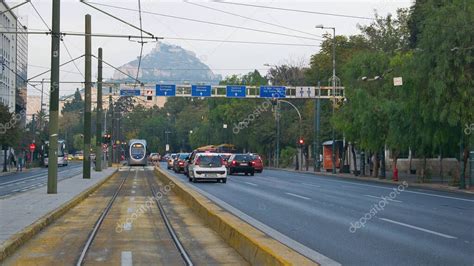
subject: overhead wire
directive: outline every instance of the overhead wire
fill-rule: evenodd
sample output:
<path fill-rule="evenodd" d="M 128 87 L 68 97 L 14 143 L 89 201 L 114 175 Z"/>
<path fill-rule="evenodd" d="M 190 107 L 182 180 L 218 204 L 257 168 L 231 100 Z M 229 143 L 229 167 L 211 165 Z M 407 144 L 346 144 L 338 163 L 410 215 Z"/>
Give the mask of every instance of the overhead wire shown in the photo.
<path fill-rule="evenodd" d="M 316 37 L 322 38 L 323 36 L 318 35 L 311 33 L 288 27 L 279 24 L 273 23 L 267 21 L 256 19 L 251 17 L 245 16 L 235 13 L 230 12 L 223 10 L 207 6 L 192 2 L 188 0 L 184 0 L 185 3 L 201 7 L 207 9 L 215 11 L 234 16 L 258 22 L 263 24 L 270 25 L 276 27 L 282 28 L 288 30 L 305 34 L 310 35 Z"/>
<path fill-rule="evenodd" d="M 313 38 L 297 35 L 264 30 L 245 27 L 240 26 L 221 23 L 209 21 L 195 19 L 176 16 L 148 11 L 142 11 L 143 14 L 147 14 L 166 17 L 171 18 L 207 24 L 218 26 L 225 27 L 240 29 L 244 30 L 270 34 L 289 37 L 304 39 L 315 40 L 322 41 L 322 39 Z M 135 9 L 118 6 L 93 2 L 89 2 L 95 5 L 104 6 L 112 8 L 136 12 L 137 10 Z"/>
<path fill-rule="evenodd" d="M 242 6 L 255 7 L 265 9 L 270 9 L 284 11 L 296 12 L 300 13 L 315 14 L 320 15 L 331 16 L 347 18 L 358 19 L 371 20 L 375 20 L 375 18 L 361 16 L 349 15 L 333 13 L 321 12 L 304 10 L 296 9 L 285 8 L 277 7 L 267 6 L 252 4 L 243 3 L 231 2 L 219 0 L 210 0 L 213 2 L 223 4 L 237 5 Z"/>
<path fill-rule="evenodd" d="M 49 26 L 41 14 L 37 9 L 31 0 L 30 3 L 36 13 L 46 27 L 49 31 L 50 32 L 52 32 L 51 28 Z M 69 50 L 63 38 L 60 38 L 70 59 L 73 59 L 72 55 Z M 80 70 L 75 61 L 76 60 L 72 60 L 72 62 L 78 72 L 85 78 L 85 77 L 81 71 Z"/>

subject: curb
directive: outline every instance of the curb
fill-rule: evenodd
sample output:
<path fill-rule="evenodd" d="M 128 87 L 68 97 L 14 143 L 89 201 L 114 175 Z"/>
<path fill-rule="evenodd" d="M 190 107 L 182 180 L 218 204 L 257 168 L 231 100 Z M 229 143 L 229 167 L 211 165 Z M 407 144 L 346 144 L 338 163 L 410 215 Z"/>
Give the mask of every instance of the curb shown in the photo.
<path fill-rule="evenodd" d="M 278 170 L 295 173 L 299 173 L 324 176 L 330 177 L 334 177 L 352 180 L 366 181 L 371 182 L 387 184 L 397 185 L 402 183 L 404 181 L 393 181 L 389 179 L 368 178 L 361 177 L 332 174 L 321 172 L 304 171 L 300 171 L 289 169 L 267 167 L 267 169 L 274 170 Z M 416 183 L 410 182 L 409 185 L 411 187 L 421 188 L 444 192 L 449 192 L 466 195 L 474 195 L 474 192 L 466 190 L 461 190 L 455 187 L 451 188 L 447 187 L 434 187 L 427 184 Z"/>
<path fill-rule="evenodd" d="M 245 259 L 252 265 L 320 265 L 311 260 L 260 231 L 216 205 L 216 204 L 199 193 L 186 186 L 183 182 L 170 175 L 160 168 L 155 168 L 155 172 L 160 179 L 164 179 L 166 183 L 171 182 L 175 184 L 173 191 L 195 212 L 216 232 Z"/>
<path fill-rule="evenodd" d="M 9 238 L 4 243 L 0 245 L 0 262 L 1 262 L 17 250 L 25 243 L 32 238 L 37 234 L 43 229 L 52 223 L 59 218 L 69 210 L 77 205 L 98 189 L 101 186 L 110 179 L 117 174 L 117 170 L 112 174 L 81 193 L 62 205 L 48 213 L 43 216 L 31 224 Z"/>

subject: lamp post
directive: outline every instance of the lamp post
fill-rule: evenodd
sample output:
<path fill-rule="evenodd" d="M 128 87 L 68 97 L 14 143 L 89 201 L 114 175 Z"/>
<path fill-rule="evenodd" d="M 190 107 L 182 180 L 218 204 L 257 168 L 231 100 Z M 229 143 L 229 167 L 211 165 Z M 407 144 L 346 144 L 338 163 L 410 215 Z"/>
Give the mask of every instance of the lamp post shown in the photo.
<path fill-rule="evenodd" d="M 336 81 L 336 67 L 335 52 L 336 54 L 335 46 L 336 42 L 335 35 L 335 27 L 325 27 L 322 25 L 317 25 L 316 28 L 325 29 L 332 29 L 333 31 L 333 74 L 332 78 L 333 94 L 332 116 L 333 117 L 334 117 L 335 109 L 335 101 Z M 335 142 L 335 130 L 333 125 L 332 130 L 332 173 L 335 174 L 336 172 L 336 162 L 335 151 L 336 147 Z"/>
<path fill-rule="evenodd" d="M 299 110 L 294 104 L 290 102 L 285 100 L 277 99 L 277 102 L 281 102 L 286 103 L 293 107 L 296 111 L 299 117 L 299 123 L 298 136 L 297 143 L 302 137 L 302 118 L 301 114 Z M 298 162 L 296 166 L 298 169 L 295 170 L 301 169 L 299 166 Z M 301 148 L 298 155 L 300 158 L 301 156 Z M 302 167 L 302 160 L 300 160 L 300 163 Z"/>

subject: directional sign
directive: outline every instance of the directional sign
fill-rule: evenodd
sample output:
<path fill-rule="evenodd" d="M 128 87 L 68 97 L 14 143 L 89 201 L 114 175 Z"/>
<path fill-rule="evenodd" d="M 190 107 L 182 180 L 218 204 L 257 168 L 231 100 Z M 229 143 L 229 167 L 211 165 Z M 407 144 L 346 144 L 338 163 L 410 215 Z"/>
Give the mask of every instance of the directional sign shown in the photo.
<path fill-rule="evenodd" d="M 315 87 L 295 87 L 296 91 L 295 97 L 300 98 L 311 98 L 315 97 Z"/>
<path fill-rule="evenodd" d="M 209 85 L 192 85 L 191 94 L 191 96 L 196 97 L 211 97 L 211 86 Z"/>
<path fill-rule="evenodd" d="M 121 89 L 120 92 L 120 96 L 140 96 L 140 90 L 138 89 Z"/>
<path fill-rule="evenodd" d="M 169 85 L 157 84 L 156 87 L 156 96 L 176 96 L 176 85 Z"/>
<path fill-rule="evenodd" d="M 260 97 L 263 98 L 285 98 L 286 96 L 286 87 L 282 86 L 261 86 L 260 89 Z"/>
<path fill-rule="evenodd" d="M 233 98 L 245 98 L 246 96 L 246 86 L 230 85 L 226 87 L 226 97 Z"/>

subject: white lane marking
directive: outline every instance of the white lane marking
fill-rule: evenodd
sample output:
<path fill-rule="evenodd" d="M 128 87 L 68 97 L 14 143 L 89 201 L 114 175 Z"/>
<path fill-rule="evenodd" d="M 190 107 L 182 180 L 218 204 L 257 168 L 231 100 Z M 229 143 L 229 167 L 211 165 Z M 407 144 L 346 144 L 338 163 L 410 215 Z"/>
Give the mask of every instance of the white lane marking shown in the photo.
<path fill-rule="evenodd" d="M 287 192 L 284 193 L 288 195 L 289 195 L 303 199 L 308 200 L 310 200 L 310 198 L 303 196 Z"/>
<path fill-rule="evenodd" d="M 425 232 L 440 236 L 445 238 L 452 239 L 457 239 L 457 237 L 452 236 L 441 233 L 415 226 L 392 220 L 384 218 L 378 218 L 381 220 L 395 224 L 403 226 L 414 229 Z"/>
<path fill-rule="evenodd" d="M 474 202 L 474 200 L 461 198 L 453 197 L 449 196 L 439 195 L 430 193 L 426 193 L 415 191 L 413 191 L 406 189 L 402 192 L 406 193 L 410 193 L 423 195 L 435 197 L 451 199 L 456 200 L 471 202 Z M 374 185 L 363 184 L 352 182 L 345 181 L 329 180 L 324 179 L 325 181 L 330 182 L 340 183 L 348 185 L 355 185 L 369 187 L 373 187 L 382 189 L 391 190 L 393 191 L 397 187 L 386 187 Z M 403 184 L 398 184 L 401 185 Z"/>
<path fill-rule="evenodd" d="M 124 227 L 123 227 L 125 231 L 130 231 L 132 228 L 132 223 L 124 223 Z"/>
<path fill-rule="evenodd" d="M 340 266 L 340 263 L 306 246 L 269 226 L 250 216 L 241 211 L 229 204 L 207 192 L 199 188 L 188 183 L 182 183 L 195 190 L 216 203 L 223 208 L 227 210 L 255 227 L 260 230 L 284 244 L 294 249 L 298 252 L 311 259 L 319 263 L 324 266 L 329 265 Z"/>
<path fill-rule="evenodd" d="M 130 251 L 122 251 L 121 254 L 121 265 L 124 266 L 131 266 L 133 265 L 132 258 L 132 252 Z"/>
<path fill-rule="evenodd" d="M 365 195 L 365 196 L 373 198 L 380 200 L 384 200 L 383 199 L 382 197 L 379 197 L 371 195 Z M 395 202 L 401 203 L 403 202 L 398 200 L 392 199 L 389 197 L 387 197 L 386 196 L 387 200 Z"/>
<path fill-rule="evenodd" d="M 321 186 L 308 183 L 300 183 L 303 185 L 317 187 L 319 187 L 317 188 L 321 187 Z"/>
<path fill-rule="evenodd" d="M 249 182 L 243 182 L 245 183 L 252 186 L 259 186 L 257 184 Z"/>

